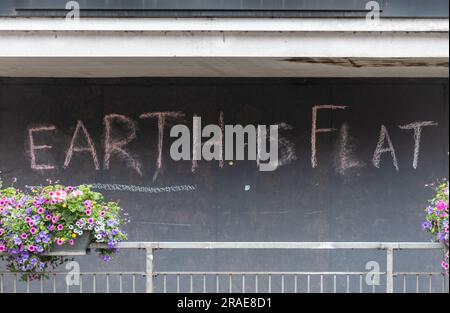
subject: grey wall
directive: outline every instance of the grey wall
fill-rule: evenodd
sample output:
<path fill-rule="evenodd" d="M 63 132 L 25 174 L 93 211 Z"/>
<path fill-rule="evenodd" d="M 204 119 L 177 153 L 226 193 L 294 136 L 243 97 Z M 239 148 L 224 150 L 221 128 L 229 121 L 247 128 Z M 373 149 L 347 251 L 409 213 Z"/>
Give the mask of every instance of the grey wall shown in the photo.
<path fill-rule="evenodd" d="M 47 178 L 66 184 L 95 183 L 161 187 L 185 185 L 195 186 L 195 191 L 144 193 L 119 191 L 106 193 L 108 198 L 119 201 L 130 214 L 129 239 L 133 241 L 429 241 L 430 237 L 420 229 L 424 208 L 432 193 L 425 185 L 439 178 L 448 177 L 448 80 L 430 79 L 377 80 L 213 79 L 159 79 L 71 80 L 0 79 L 0 168 L 2 177 L 7 183 L 17 178 L 19 187 L 44 183 Z M 220 167 L 217 161 L 200 161 L 194 174 L 190 161 L 173 162 L 169 155 L 170 139 L 166 128 L 163 150 L 163 169 L 156 174 L 158 126 L 155 120 L 138 119 L 143 112 L 179 111 L 185 114 L 185 124 L 191 128 L 193 114 L 201 115 L 204 123 L 218 123 L 222 111 L 225 124 L 288 124 L 293 128 L 280 132 L 295 150 L 296 159 L 274 172 L 259 172 L 254 161 L 240 161 Z M 255 253 L 209 252 L 161 252 L 157 260 L 157 269 L 282 270 L 364 270 L 365 262 L 374 259 L 384 264 L 384 254 L 373 252 L 346 252 L 276 253 L 268 251 Z M 77 120 L 82 120 L 94 140 L 100 164 L 103 168 L 104 116 L 111 113 L 122 114 L 133 120 L 136 126 L 136 138 L 125 147 L 135 159 L 142 163 L 142 176 L 121 158 L 112 157 L 109 170 L 95 170 L 90 155 L 76 153 L 67 169 L 62 168 Z M 346 110 L 318 111 L 318 127 L 341 129 L 344 124 L 348 125 L 349 137 L 345 155 L 339 154 L 342 138 L 338 132 L 317 135 L 318 167 L 311 168 L 311 142 L 312 106 L 324 104 L 348 106 Z M 31 169 L 28 133 L 29 128 L 54 125 L 55 131 L 35 134 L 36 145 L 46 144 L 52 146 L 51 150 L 36 152 L 37 162 L 54 165 L 55 170 L 37 171 Z M 439 256 L 423 252 L 412 259 L 406 255 L 396 263 L 397 269 L 414 270 L 439 270 Z M 386 126 L 395 149 L 399 170 L 395 169 L 390 153 L 382 154 L 380 168 L 373 167 L 372 160 L 382 124 Z M 423 128 L 418 169 L 412 168 L 414 147 L 413 131 L 400 130 L 398 126 L 418 121 L 435 121 L 439 126 Z M 125 252 L 111 267 L 143 269 L 143 257 L 132 258 Z M 356 158 L 359 165 L 340 173 L 338 168 L 342 160 L 348 163 Z M 96 261 L 83 259 L 85 268 L 104 268 Z M 113 133 L 121 137 L 130 130 L 116 125 Z M 436 260 L 436 264 L 429 263 L 430 255 Z"/>
<path fill-rule="evenodd" d="M 332 17 L 355 16 L 365 16 L 367 0 L 324 0 L 320 1 L 300 0 L 192 0 L 185 1 L 169 0 L 150 0 L 114 1 L 94 0 L 84 1 L 79 1 L 83 16 L 198 16 L 278 16 L 282 17 L 303 16 L 328 16 Z M 381 15 L 385 17 L 448 17 L 448 0 L 430 0 L 426 1 L 414 0 L 380 0 Z M 28 0 L 5 0 L 0 3 L 0 15 L 37 16 L 64 16 L 65 0 L 32 1 Z"/>

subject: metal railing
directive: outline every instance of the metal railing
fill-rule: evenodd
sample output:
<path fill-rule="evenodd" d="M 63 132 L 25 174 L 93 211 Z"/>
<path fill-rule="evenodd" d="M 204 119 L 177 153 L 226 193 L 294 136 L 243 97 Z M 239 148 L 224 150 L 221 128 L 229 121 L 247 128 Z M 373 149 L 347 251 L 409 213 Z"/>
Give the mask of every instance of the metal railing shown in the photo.
<path fill-rule="evenodd" d="M 379 250 L 385 252 L 385 271 L 370 272 L 371 275 L 378 275 L 383 278 L 384 289 L 377 292 L 407 292 L 407 286 L 412 277 L 416 292 L 448 292 L 448 276 L 441 272 L 395 272 L 394 267 L 394 256 L 396 251 L 405 250 L 444 250 L 444 246 L 438 243 L 394 242 L 125 242 L 119 244 L 118 248 L 126 250 L 135 249 L 145 250 L 145 271 L 126 272 L 122 271 L 106 272 L 79 272 L 78 292 L 97 292 L 99 280 L 104 282 L 101 292 L 138 292 L 138 284 L 146 293 L 161 292 L 249 292 L 255 293 L 262 292 L 308 292 L 338 292 L 338 283 L 344 286 L 343 292 L 354 292 L 355 288 L 350 288 L 351 279 L 357 278 L 356 292 L 363 292 L 364 279 L 369 273 L 362 271 L 338 271 L 334 272 L 306 271 L 260 271 L 156 271 L 154 264 L 155 253 L 160 250 L 287 250 L 295 251 L 302 250 Z M 31 292 L 31 281 L 19 282 L 20 273 L 0 272 L 0 293 L 7 292 L 18 292 L 18 285 L 25 284 L 23 292 Z M 42 280 L 38 282 L 37 293 L 46 291 L 57 292 L 57 277 L 68 275 L 66 271 L 48 273 L 48 281 Z M 394 279 L 399 279 L 402 287 L 398 290 L 394 290 Z M 104 248 L 104 245 L 92 244 L 90 249 Z M 376 285 L 370 286 L 370 292 L 376 292 Z M 426 289 L 421 288 L 421 283 L 426 280 Z M 332 284 L 330 288 L 326 288 L 325 281 Z M 66 286 L 66 292 L 71 292 L 70 286 Z M 313 286 L 318 286 L 317 290 L 313 291 Z M 436 289 L 437 282 L 441 285 Z M 440 260 L 430 260 L 436 263 Z M 124 289 L 125 284 L 129 289 Z"/>

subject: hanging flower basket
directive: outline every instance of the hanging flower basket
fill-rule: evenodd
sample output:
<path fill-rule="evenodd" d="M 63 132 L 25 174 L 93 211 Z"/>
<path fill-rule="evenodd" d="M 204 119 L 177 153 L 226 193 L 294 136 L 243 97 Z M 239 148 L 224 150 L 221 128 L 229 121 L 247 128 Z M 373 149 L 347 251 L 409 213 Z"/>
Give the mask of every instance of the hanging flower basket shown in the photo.
<path fill-rule="evenodd" d="M 49 250 L 48 255 L 53 256 L 62 256 L 81 255 L 85 255 L 88 248 L 92 241 L 92 234 L 90 231 L 86 231 L 74 241 L 73 245 L 67 242 L 66 242 L 59 246 L 55 241 L 52 245 Z"/>
<path fill-rule="evenodd" d="M 429 205 L 426 209 L 426 221 L 422 224 L 422 228 L 432 234 L 434 241 L 443 243 L 446 248 L 444 259 L 442 262 L 442 267 L 448 274 L 449 270 L 449 185 L 448 181 L 442 181 L 437 184 L 432 186 L 435 191 L 435 197 L 429 201 Z"/>
<path fill-rule="evenodd" d="M 27 194 L 13 188 L 0 189 L 0 253 L 6 262 L 9 271 L 22 273 L 24 279 L 40 279 L 48 268 L 53 268 L 63 263 L 67 260 L 64 256 L 86 254 L 87 247 L 92 243 L 99 243 L 106 244 L 108 248 L 97 250 L 101 258 L 108 262 L 116 251 L 117 244 L 127 238 L 123 228 L 126 222 L 123 211 L 116 202 L 106 202 L 103 195 L 92 191 L 90 186 L 69 187 L 54 185 L 38 188 Z"/>

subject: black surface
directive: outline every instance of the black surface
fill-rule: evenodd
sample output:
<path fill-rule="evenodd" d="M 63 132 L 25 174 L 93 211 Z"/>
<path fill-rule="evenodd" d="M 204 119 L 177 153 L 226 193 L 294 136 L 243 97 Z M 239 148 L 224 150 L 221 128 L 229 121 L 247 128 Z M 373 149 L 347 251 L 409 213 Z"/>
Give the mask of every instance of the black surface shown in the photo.
<path fill-rule="evenodd" d="M 323 0 L 319 1 L 303 0 L 189 0 L 182 1 L 174 0 L 136 0 L 130 1 L 80 0 L 79 3 L 82 10 L 82 16 L 115 16 L 128 17 L 147 16 L 151 17 L 174 16 L 194 17 L 205 16 L 258 16 L 262 17 L 267 16 L 292 17 L 299 16 L 310 17 L 342 17 L 363 16 L 367 13 L 365 8 L 367 0 Z M 430 0 L 426 1 L 416 0 L 380 0 L 381 16 L 388 17 L 448 17 L 448 0 Z M 34 1 L 28 0 L 7 0 L 0 2 L 0 15 L 13 16 L 64 16 L 64 12 L 67 1 L 61 0 Z"/>
<path fill-rule="evenodd" d="M 132 222 L 128 229 L 131 241 L 429 241 L 431 237 L 419 228 L 424 216 L 423 209 L 432 193 L 425 185 L 439 178 L 448 177 L 448 80 L 431 79 L 419 80 L 378 80 L 202 79 L 162 79 L 66 80 L 0 79 L 0 169 L 6 184 L 17 178 L 18 186 L 42 184 L 48 178 L 65 184 L 94 183 L 110 183 L 149 186 L 196 185 L 197 191 L 153 194 L 124 192 L 106 192 L 109 198 L 116 200 L 130 213 Z M 284 122 L 293 126 L 292 130 L 281 132 L 284 137 L 295 144 L 297 160 L 272 172 L 259 172 L 254 161 L 243 161 L 220 168 L 217 161 L 200 161 L 196 173 L 191 173 L 191 163 L 187 161 L 173 162 L 169 155 L 170 138 L 166 129 L 163 158 L 164 170 L 154 182 L 157 139 L 157 125 L 155 120 L 139 120 L 141 112 L 180 111 L 186 114 L 186 125 L 191 128 L 193 113 L 199 114 L 205 123 L 218 123 L 219 112 L 224 112 L 225 124 L 271 124 Z M 199 253 L 167 255 L 159 259 L 158 269 L 201 269 L 210 268 L 250 270 L 255 268 L 276 270 L 349 269 L 364 269 L 364 260 L 372 258 L 384 263 L 384 254 L 374 255 L 368 252 L 352 252 L 353 259 L 322 251 L 301 255 L 286 251 L 283 256 L 262 252 L 239 254 L 224 251 L 212 253 L 203 251 Z M 75 154 L 69 168 L 62 169 L 66 151 L 78 120 L 83 120 L 95 143 L 101 166 L 103 166 L 103 116 L 111 113 L 123 114 L 134 120 L 138 127 L 137 138 L 126 147 L 143 165 L 142 177 L 118 158 L 112 158 L 110 171 L 94 170 L 92 159 L 86 154 Z M 346 111 L 320 112 L 318 126 L 339 128 L 347 122 L 353 139 L 355 156 L 366 164 L 363 168 L 349 170 L 343 175 L 337 173 L 334 165 L 339 133 L 318 135 L 318 168 L 311 168 L 311 108 L 320 104 L 348 105 Z M 57 126 L 55 133 L 35 135 L 37 143 L 54 146 L 49 152 L 38 152 L 38 162 L 55 164 L 56 170 L 38 172 L 30 169 L 27 128 L 50 124 Z M 399 166 L 398 173 L 394 168 L 389 153 L 383 154 L 379 170 L 372 165 L 372 158 L 378 140 L 381 124 L 387 127 L 395 148 Z M 399 130 L 399 126 L 417 121 L 436 121 L 440 126 L 423 129 L 419 165 L 417 169 L 412 168 L 414 142 L 412 131 Z M 438 270 L 439 255 L 434 265 L 426 258 L 414 257 L 396 261 L 396 268 Z M 142 258 L 133 261 L 125 260 L 117 266 L 142 265 Z M 92 262 L 89 267 L 99 266 Z"/>

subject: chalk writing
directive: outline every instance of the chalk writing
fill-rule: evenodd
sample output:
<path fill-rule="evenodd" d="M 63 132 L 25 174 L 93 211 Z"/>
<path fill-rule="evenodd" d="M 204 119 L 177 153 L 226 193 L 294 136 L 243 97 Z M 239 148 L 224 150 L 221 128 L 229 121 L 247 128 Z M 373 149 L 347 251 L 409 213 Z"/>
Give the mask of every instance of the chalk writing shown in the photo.
<path fill-rule="evenodd" d="M 313 168 L 317 168 L 317 150 L 316 152 L 317 134 L 320 133 L 326 133 L 335 131 L 335 129 L 331 128 L 325 128 L 317 129 L 317 114 L 319 110 L 329 109 L 330 110 L 344 110 L 348 107 L 345 106 L 329 105 L 317 105 L 312 108 L 312 119 L 311 142 L 311 164 Z"/>
<path fill-rule="evenodd" d="M 148 193 L 155 194 L 162 193 L 183 192 L 196 191 L 198 186 L 194 185 L 184 185 L 164 186 L 160 187 L 140 186 L 135 185 L 113 184 L 109 184 L 95 183 L 90 185 L 94 190 L 113 191 L 129 192 L 138 193 Z M 42 186 L 32 186 L 26 185 L 25 188 L 32 190 Z"/>
<path fill-rule="evenodd" d="M 424 121 L 420 122 L 416 122 L 405 125 L 399 126 L 399 128 L 405 130 L 409 130 L 413 129 L 414 131 L 414 145 L 413 164 L 413 169 L 417 169 L 418 165 L 420 150 L 421 136 L 423 128 L 423 127 L 434 126 L 438 126 L 438 123 L 431 121 Z"/>
<path fill-rule="evenodd" d="M 164 169 L 163 149 L 167 141 L 165 130 L 170 125 L 170 138 L 179 137 L 170 146 L 170 155 L 173 161 L 190 160 L 192 174 L 198 167 L 198 162 L 203 157 L 206 161 L 217 160 L 222 169 L 225 160 L 232 167 L 234 160 L 243 160 L 247 150 L 249 160 L 256 158 L 257 166 L 261 171 L 265 165 L 269 171 L 297 160 L 295 144 L 279 134 L 279 130 L 284 131 L 291 131 L 293 127 L 283 122 L 272 125 L 268 133 L 265 125 L 225 125 L 223 112 L 220 112 L 218 125 L 208 125 L 201 129 L 201 116 L 193 114 L 192 134 L 188 126 L 180 124 L 174 126 L 169 124 L 175 121 L 184 121 L 185 113 L 178 112 L 149 112 L 140 114 L 140 119 L 156 119 L 158 131 L 156 141 L 157 150 L 154 163 L 156 169 L 152 176 L 154 182 Z M 133 151 L 136 147 L 129 144 L 137 138 L 137 124 L 128 116 L 117 114 L 108 114 L 103 117 L 104 128 L 103 133 L 104 139 L 103 164 L 95 142 L 82 120 L 77 120 L 75 129 L 64 153 L 62 168 L 68 169 L 77 153 L 87 153 L 95 170 L 109 170 L 114 157 L 124 162 L 127 166 L 143 176 L 143 165 Z M 339 131 L 337 144 L 332 157 L 336 173 L 343 175 L 349 170 L 363 167 L 367 164 L 356 156 L 354 138 L 350 134 L 350 125 L 345 121 L 336 129 L 331 126 L 322 128 L 319 125 L 319 110 L 346 110 L 347 106 L 329 105 L 316 105 L 312 109 L 311 144 L 311 167 L 318 167 L 317 134 Z M 50 160 L 59 160 L 53 157 L 53 153 L 57 153 L 61 148 L 43 141 L 54 133 L 60 133 L 56 126 L 51 124 L 40 127 L 28 127 L 27 132 L 26 153 L 29 158 L 32 170 L 41 171 L 57 170 L 58 166 L 52 161 L 44 161 L 46 157 Z M 382 124 L 372 161 L 373 166 L 380 168 L 382 154 L 389 152 L 395 169 L 399 172 L 399 165 L 393 144 L 386 127 Z M 435 121 L 417 121 L 404 125 L 397 126 L 402 130 L 413 130 L 414 150 L 412 165 L 413 169 L 417 169 L 419 165 L 420 149 L 422 142 L 422 132 L 425 127 L 440 126 Z M 269 142 L 271 148 L 266 152 Z M 207 138 L 203 144 L 201 138 Z M 329 119 L 328 124 L 333 124 Z M 236 146 L 234 140 L 236 136 Z"/>
<path fill-rule="evenodd" d="M 153 176 L 153 181 L 156 180 L 161 170 L 163 165 L 162 160 L 162 156 L 164 136 L 164 127 L 165 129 L 167 119 L 171 118 L 174 119 L 180 119 L 184 117 L 184 114 L 180 112 L 154 112 L 150 113 L 144 113 L 140 115 L 140 119 L 155 118 L 158 120 L 158 153 L 156 161 L 156 170 Z"/>
<path fill-rule="evenodd" d="M 349 134 L 349 127 L 347 123 L 344 123 L 341 127 L 339 133 L 339 139 L 338 150 L 335 159 L 335 171 L 341 175 L 345 175 L 349 169 L 355 169 L 360 168 L 365 166 L 365 163 L 355 157 L 354 152 L 355 147 L 354 140 Z"/>
<path fill-rule="evenodd" d="M 280 148 L 278 166 L 279 167 L 290 164 L 293 161 L 297 160 L 295 144 L 286 138 L 280 135 L 279 140 L 279 150 Z M 281 131 L 286 131 L 293 130 L 292 126 L 286 123 L 283 122 L 278 124 L 280 132 Z M 274 139 L 271 135 L 271 140 Z"/>
<path fill-rule="evenodd" d="M 123 115 L 115 114 L 109 114 L 104 117 L 105 131 L 105 142 L 104 169 L 109 171 L 110 165 L 110 159 L 112 155 L 116 155 L 122 159 L 126 160 L 126 164 L 130 167 L 134 169 L 140 175 L 142 175 L 142 167 L 141 163 L 133 158 L 130 153 L 125 150 L 125 146 L 136 138 L 136 127 L 134 122 L 129 118 Z M 122 124 L 127 131 L 128 131 L 128 135 L 125 137 L 114 136 L 112 126 L 114 122 Z"/>
<path fill-rule="evenodd" d="M 97 171 L 100 167 L 95 147 L 91 137 L 88 132 L 86 128 L 81 120 L 79 120 L 75 130 L 69 147 L 66 153 L 66 157 L 64 163 L 64 168 L 68 168 L 70 164 L 74 152 L 89 152 L 93 160 L 94 166 Z M 83 133 L 87 146 L 83 147 L 77 146 L 75 144 L 80 131 Z"/>
<path fill-rule="evenodd" d="M 373 164 L 376 168 L 380 168 L 381 155 L 386 152 L 390 152 L 393 162 L 393 164 L 396 170 L 399 171 L 399 168 L 396 156 L 395 150 L 394 148 L 388 132 L 384 124 L 381 127 L 379 139 L 373 157 L 373 161 L 372 159 Z M 386 141 L 387 141 L 388 147 L 384 148 L 385 142 Z"/>
<path fill-rule="evenodd" d="M 31 164 L 31 168 L 34 170 L 51 170 L 55 168 L 55 166 L 48 164 L 37 164 L 36 159 L 36 151 L 39 150 L 52 149 L 53 147 L 49 145 L 35 145 L 34 137 L 34 133 L 43 132 L 55 131 L 56 127 L 52 125 L 50 126 L 45 126 L 41 127 L 31 128 L 28 129 L 29 147 Z"/>

